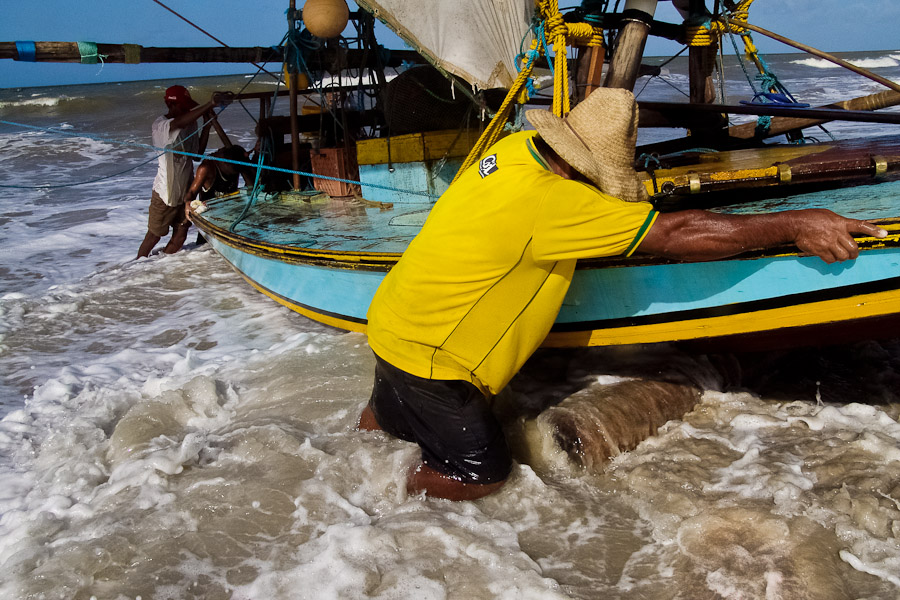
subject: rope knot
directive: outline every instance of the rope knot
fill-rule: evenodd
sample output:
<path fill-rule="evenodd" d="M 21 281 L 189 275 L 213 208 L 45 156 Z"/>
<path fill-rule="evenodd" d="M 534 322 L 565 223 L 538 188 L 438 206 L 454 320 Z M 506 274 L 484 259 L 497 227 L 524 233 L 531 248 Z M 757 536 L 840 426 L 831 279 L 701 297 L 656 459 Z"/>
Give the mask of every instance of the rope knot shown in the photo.
<path fill-rule="evenodd" d="M 555 39 L 561 36 L 565 38 L 568 37 L 569 31 L 569 26 L 565 21 L 561 13 L 557 12 L 552 14 L 546 18 L 546 34 L 549 39 Z"/>

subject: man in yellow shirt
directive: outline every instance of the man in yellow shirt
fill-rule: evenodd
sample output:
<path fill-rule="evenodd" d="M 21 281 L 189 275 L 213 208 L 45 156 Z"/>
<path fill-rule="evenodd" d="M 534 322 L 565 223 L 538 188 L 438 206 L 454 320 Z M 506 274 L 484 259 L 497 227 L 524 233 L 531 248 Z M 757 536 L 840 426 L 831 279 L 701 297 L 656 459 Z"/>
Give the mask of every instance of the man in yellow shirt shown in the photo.
<path fill-rule="evenodd" d="M 499 424 L 485 399 L 499 392 L 543 341 L 556 318 L 579 258 L 628 255 L 636 251 L 685 260 L 707 260 L 790 242 L 828 262 L 856 257 L 858 249 L 850 233 L 884 236 L 886 232 L 869 223 L 844 218 L 825 210 L 794 211 L 765 215 L 734 216 L 692 210 L 665 214 L 655 212 L 632 165 L 637 129 L 637 110 L 631 91 L 600 88 L 561 120 L 547 111 L 533 110 L 526 114 L 537 130 L 512 134 L 490 148 L 480 162 L 468 168 L 437 202 L 421 231 L 379 287 L 368 312 L 368 338 L 377 360 L 373 395 L 360 420 L 360 429 L 380 429 L 421 446 L 422 462 L 410 475 L 408 490 L 451 499 L 475 499 L 500 488 L 511 470 L 511 459 Z"/>

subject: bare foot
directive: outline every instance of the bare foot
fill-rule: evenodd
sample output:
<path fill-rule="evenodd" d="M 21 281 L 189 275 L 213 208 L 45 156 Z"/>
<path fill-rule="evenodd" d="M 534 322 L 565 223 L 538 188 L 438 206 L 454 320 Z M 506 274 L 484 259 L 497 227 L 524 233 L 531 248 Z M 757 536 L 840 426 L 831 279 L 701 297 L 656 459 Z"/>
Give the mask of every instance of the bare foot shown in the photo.
<path fill-rule="evenodd" d="M 506 480 L 485 484 L 467 483 L 439 472 L 424 464 L 420 464 L 410 474 L 408 481 L 407 490 L 409 494 L 415 494 L 424 491 L 427 496 L 448 499 L 453 501 L 474 500 L 488 495 L 500 489 Z"/>
<path fill-rule="evenodd" d="M 381 426 L 378 423 L 370 406 L 367 404 L 362 412 L 358 422 L 357 429 L 361 431 L 379 431 L 383 430 Z"/>

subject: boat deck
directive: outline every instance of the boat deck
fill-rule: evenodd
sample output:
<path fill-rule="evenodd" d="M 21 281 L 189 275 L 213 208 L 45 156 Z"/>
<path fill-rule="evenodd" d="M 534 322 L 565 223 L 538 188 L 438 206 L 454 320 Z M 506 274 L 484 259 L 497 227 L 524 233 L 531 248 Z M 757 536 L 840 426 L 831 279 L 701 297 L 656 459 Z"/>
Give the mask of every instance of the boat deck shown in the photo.
<path fill-rule="evenodd" d="M 304 197 L 290 194 L 263 195 L 250 204 L 246 191 L 208 201 L 210 208 L 198 218 L 202 229 L 211 229 L 223 237 L 250 243 L 281 247 L 286 251 L 317 251 L 336 258 L 346 255 L 368 255 L 373 259 L 394 257 L 400 255 L 425 222 L 431 203 L 414 204 L 376 205 L 351 197 L 330 198 L 324 195 L 308 200 Z M 810 192 L 716 207 L 711 210 L 737 214 L 747 214 L 807 208 L 826 208 L 851 218 L 892 222 L 900 218 L 900 181 L 889 181 L 876 185 L 862 185 Z"/>
<path fill-rule="evenodd" d="M 315 249 L 342 253 L 401 254 L 422 226 L 432 203 L 383 205 L 371 203 L 353 197 L 305 196 L 290 194 L 262 195 L 250 204 L 246 192 L 242 192 L 208 201 L 210 208 L 200 217 L 216 230 L 262 243 L 298 249 Z"/>

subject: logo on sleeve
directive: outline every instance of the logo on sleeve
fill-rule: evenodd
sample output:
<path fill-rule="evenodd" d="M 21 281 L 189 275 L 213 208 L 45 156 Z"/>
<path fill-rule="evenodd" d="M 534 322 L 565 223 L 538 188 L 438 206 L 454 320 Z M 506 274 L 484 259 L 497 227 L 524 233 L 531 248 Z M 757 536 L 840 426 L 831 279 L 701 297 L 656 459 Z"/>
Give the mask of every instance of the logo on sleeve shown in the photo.
<path fill-rule="evenodd" d="M 496 153 L 485 157 L 479 162 L 479 172 L 482 178 L 484 178 L 498 170 Z"/>

